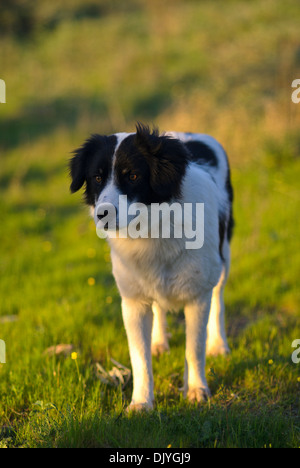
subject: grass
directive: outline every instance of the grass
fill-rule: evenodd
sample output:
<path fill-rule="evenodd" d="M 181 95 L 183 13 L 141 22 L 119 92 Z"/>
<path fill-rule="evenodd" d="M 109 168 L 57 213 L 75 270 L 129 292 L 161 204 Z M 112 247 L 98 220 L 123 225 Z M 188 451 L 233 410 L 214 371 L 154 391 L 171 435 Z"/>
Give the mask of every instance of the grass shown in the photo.
<path fill-rule="evenodd" d="M 299 213 L 300 141 L 299 134 L 300 106 L 291 102 L 291 83 L 300 73 L 297 6 L 293 1 L 279 1 L 179 2 L 138 0 L 118 12 L 118 1 L 112 9 L 106 1 L 98 2 L 102 7 L 91 15 L 79 9 L 78 2 L 67 1 L 63 10 L 40 1 L 30 30 L 24 29 L 22 38 L 12 30 L 1 38 L 1 78 L 7 82 L 7 104 L 0 104 L 0 220 L 0 338 L 6 342 L 6 364 L 0 365 L 0 447 L 287 447 L 300 447 L 299 392 L 299 366 L 291 361 L 293 339 L 300 338 L 299 311 Z M 236 225 L 232 246 L 232 266 L 226 292 L 227 326 L 232 353 L 229 357 L 207 358 L 208 379 L 213 395 L 210 403 L 198 409 L 184 400 L 181 393 L 184 361 L 184 323 L 182 314 L 170 315 L 171 352 L 154 361 L 156 409 L 148 415 L 125 415 L 123 409 L 131 394 L 131 381 L 124 389 L 103 384 L 97 377 L 96 362 L 108 370 L 113 367 L 112 358 L 130 368 L 128 348 L 120 310 L 120 299 L 112 276 L 108 248 L 97 236 L 79 195 L 70 196 L 67 163 L 71 151 L 93 132 L 131 131 L 137 119 L 168 129 L 207 132 L 218 138 L 228 150 L 236 196 L 234 206 Z M 48 355 L 44 350 L 61 343 L 72 344 L 78 359 L 72 359 L 70 354 Z"/>

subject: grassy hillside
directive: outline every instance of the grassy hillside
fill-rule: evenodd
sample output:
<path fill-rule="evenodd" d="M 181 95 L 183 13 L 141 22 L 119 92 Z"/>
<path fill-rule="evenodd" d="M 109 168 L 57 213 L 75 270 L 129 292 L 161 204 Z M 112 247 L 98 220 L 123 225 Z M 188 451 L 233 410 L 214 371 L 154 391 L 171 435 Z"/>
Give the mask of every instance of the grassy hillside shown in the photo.
<path fill-rule="evenodd" d="M 5 80 L 7 89 L 6 104 L 0 104 L 0 338 L 6 342 L 6 364 L 0 364 L 0 447 L 270 447 L 300 447 L 299 399 L 300 367 L 291 361 L 292 341 L 300 337 L 299 304 L 300 251 L 299 246 L 300 106 L 291 101 L 291 82 L 300 75 L 299 6 L 292 0 L 228 1 L 164 0 L 90 1 L 36 2 L 14 0 L 4 8 L 0 21 L 0 78 Z M 132 130 L 136 120 L 158 125 L 161 130 L 197 131 L 211 134 L 220 140 L 227 150 L 231 164 L 235 198 L 234 208 L 236 227 L 232 245 L 232 268 L 226 292 L 227 319 L 231 356 L 207 359 L 208 380 L 213 394 L 210 403 L 199 409 L 186 402 L 181 395 L 184 360 L 184 323 L 182 314 L 169 316 L 171 353 L 153 361 L 157 407 L 150 415 L 126 415 L 121 411 L 130 398 L 131 381 L 123 388 L 100 382 L 97 363 L 109 371 L 114 367 L 111 358 L 130 368 L 128 348 L 120 310 L 120 300 L 111 272 L 109 253 L 105 243 L 99 239 L 78 194 L 70 196 L 67 163 L 71 153 L 89 134 Z M 60 354 L 45 352 L 49 347 L 61 344 L 73 345 Z M 77 359 L 72 359 L 71 352 L 77 352 Z"/>

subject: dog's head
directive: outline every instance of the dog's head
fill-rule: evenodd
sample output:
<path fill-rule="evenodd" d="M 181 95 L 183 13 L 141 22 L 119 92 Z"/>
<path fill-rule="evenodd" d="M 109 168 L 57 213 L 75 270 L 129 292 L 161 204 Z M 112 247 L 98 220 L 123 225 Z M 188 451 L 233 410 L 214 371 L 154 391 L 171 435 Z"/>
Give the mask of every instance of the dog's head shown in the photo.
<path fill-rule="evenodd" d="M 85 186 L 85 200 L 87 204 L 97 209 L 111 203 L 118 211 L 119 195 L 126 195 L 129 203 L 137 202 L 145 204 L 169 202 L 180 197 L 181 182 L 184 175 L 188 159 L 186 150 L 180 141 L 165 135 L 159 135 L 158 130 L 150 131 L 149 127 L 137 124 L 135 134 L 116 134 L 108 136 L 93 135 L 78 149 L 74 151 L 75 155 L 70 161 L 71 191 L 75 192 Z"/>

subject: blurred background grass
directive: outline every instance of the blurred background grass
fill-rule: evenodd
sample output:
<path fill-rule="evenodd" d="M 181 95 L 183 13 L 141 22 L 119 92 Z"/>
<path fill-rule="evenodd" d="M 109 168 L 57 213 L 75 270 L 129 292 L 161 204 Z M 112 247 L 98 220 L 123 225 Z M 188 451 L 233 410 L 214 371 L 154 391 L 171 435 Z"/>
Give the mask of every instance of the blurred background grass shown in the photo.
<path fill-rule="evenodd" d="M 43 351 L 49 346 L 63 342 L 71 342 L 80 353 L 85 372 L 94 361 L 106 362 L 109 355 L 129 365 L 126 337 L 122 325 L 119 297 L 110 272 L 109 254 L 103 242 L 98 239 L 79 195 L 70 196 L 67 165 L 70 154 L 90 133 L 109 133 L 133 130 L 137 120 L 158 125 L 161 130 L 192 131 L 211 134 L 223 144 L 229 155 L 235 192 L 236 229 L 232 247 L 232 269 L 226 293 L 229 331 L 234 363 L 227 377 L 218 362 L 212 361 L 222 376 L 238 388 L 244 385 L 254 400 L 259 398 L 263 377 L 268 371 L 255 367 L 271 359 L 280 363 L 271 386 L 267 378 L 264 393 L 274 405 L 276 391 L 285 391 L 284 405 L 292 405 L 293 418 L 299 405 L 298 367 L 290 362 L 292 340 L 300 337 L 299 318 L 299 288 L 300 254 L 299 250 L 300 106 L 291 101 L 291 82 L 300 75 L 299 5 L 293 0 L 230 0 L 226 1 L 178 0 L 77 0 L 55 1 L 12 0 L 1 5 L 0 28 L 0 78 L 6 81 L 6 104 L 0 104 L 0 338 L 6 341 L 9 364 L 0 367 L 0 418 L 13 424 L 21 419 L 28 437 L 27 415 L 36 400 L 52 401 L 60 408 L 71 404 L 74 381 L 67 387 L 70 364 L 44 362 Z M 174 354 L 160 364 L 159 373 L 167 379 L 172 371 L 181 375 L 184 336 L 182 318 L 170 317 L 170 323 L 175 329 L 173 340 Z M 157 389 L 158 395 L 170 391 L 163 378 Z M 58 364 L 66 385 L 57 379 Z M 91 394 L 98 387 L 91 378 Z"/>

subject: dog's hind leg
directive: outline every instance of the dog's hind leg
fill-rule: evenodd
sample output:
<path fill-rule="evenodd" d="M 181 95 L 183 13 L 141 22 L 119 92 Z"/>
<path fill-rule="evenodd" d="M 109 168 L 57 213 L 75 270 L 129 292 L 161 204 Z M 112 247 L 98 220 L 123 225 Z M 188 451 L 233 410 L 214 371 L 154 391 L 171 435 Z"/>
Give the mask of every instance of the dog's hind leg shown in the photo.
<path fill-rule="evenodd" d="M 153 313 L 154 317 L 152 331 L 152 340 L 151 349 L 152 355 L 157 356 L 169 350 L 168 336 L 167 333 L 166 311 L 159 306 L 155 301 L 152 306 Z"/>
<path fill-rule="evenodd" d="M 213 290 L 211 306 L 207 330 L 207 335 L 206 354 L 216 356 L 226 354 L 230 352 L 226 337 L 225 322 L 224 289 L 228 275 L 230 259 L 229 245 L 227 245 L 224 250 L 225 256 L 225 262 L 221 276 L 218 283 Z"/>

